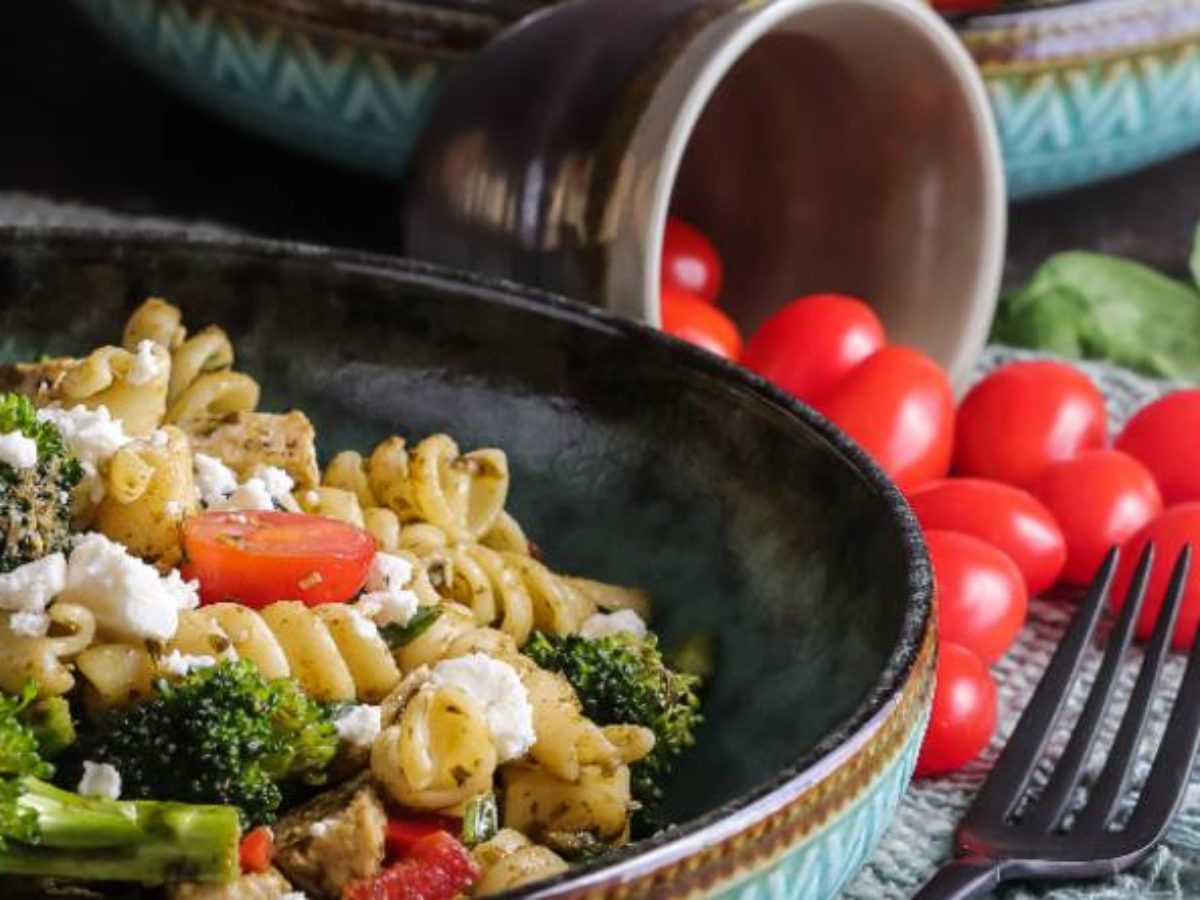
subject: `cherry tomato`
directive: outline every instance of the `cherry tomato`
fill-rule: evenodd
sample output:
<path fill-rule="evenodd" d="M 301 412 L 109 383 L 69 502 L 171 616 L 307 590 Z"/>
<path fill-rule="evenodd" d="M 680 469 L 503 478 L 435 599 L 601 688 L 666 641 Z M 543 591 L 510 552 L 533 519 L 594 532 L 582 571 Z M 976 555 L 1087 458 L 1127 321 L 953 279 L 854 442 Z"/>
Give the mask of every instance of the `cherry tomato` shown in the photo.
<path fill-rule="evenodd" d="M 479 876 L 481 870 L 466 848 L 445 831 L 439 831 L 417 842 L 406 859 L 388 867 L 375 876 L 350 882 L 343 889 L 341 900 L 456 900 Z"/>
<path fill-rule="evenodd" d="M 938 635 L 940 641 L 962 645 L 990 664 L 1006 652 L 1023 626 L 1028 604 L 1025 582 L 1017 565 L 1002 551 L 970 535 L 946 531 L 928 531 L 925 536 L 934 572 L 938 601 Z"/>
<path fill-rule="evenodd" d="M 946 475 L 951 459 L 954 407 L 952 391 L 946 375 L 936 363 L 917 351 L 901 346 L 889 346 L 879 351 L 854 369 L 821 399 L 817 407 L 859 443 L 903 491 L 909 491 L 929 481 Z"/>
<path fill-rule="evenodd" d="M 1057 520 L 1065 535 L 1067 558 L 1063 574 L 1064 582 L 1081 585 L 1088 584 L 1096 573 L 1109 549 L 1123 545 L 1162 511 L 1162 503 L 1159 491 L 1150 472 L 1132 456 L 1115 450 L 1097 450 L 1051 464 L 1038 479 L 1035 492 Z"/>
<path fill-rule="evenodd" d="M 1158 483 L 1164 503 L 1169 506 L 1185 502 L 1200 501 L 1200 388 L 1172 393 L 1144 407 L 1126 425 L 1116 442 L 1115 447 L 1139 459 L 1150 471 Z"/>
<path fill-rule="evenodd" d="M 239 856 L 241 871 L 249 873 L 259 873 L 267 871 L 272 863 L 274 851 L 274 833 L 268 826 L 258 826 L 244 835 L 239 846 Z"/>
<path fill-rule="evenodd" d="M 871 308 L 861 300 L 837 294 L 819 294 L 792 300 L 768 319 L 750 340 L 742 360 L 745 365 L 800 399 L 811 403 L 831 388 L 852 369 L 884 346 L 886 337 L 883 326 Z"/>
<path fill-rule="evenodd" d="M 719 295 L 723 279 L 723 265 L 713 245 L 702 232 L 680 219 L 671 216 L 667 222 L 664 233 L 660 280 L 663 291 L 674 289 L 692 293 L 709 302 L 713 302 Z"/>
<path fill-rule="evenodd" d="M 1181 550 L 1189 544 L 1193 551 L 1192 562 L 1173 636 L 1173 645 L 1177 648 L 1189 648 L 1200 622 L 1200 501 L 1169 508 L 1146 526 L 1122 548 L 1120 563 L 1111 594 L 1114 609 L 1120 610 L 1141 553 L 1149 541 L 1154 543 L 1155 561 L 1147 585 L 1147 591 L 1137 624 L 1136 635 L 1142 639 L 1150 636 L 1167 589 L 1171 571 Z"/>
<path fill-rule="evenodd" d="M 385 838 L 385 844 L 388 854 L 388 858 L 395 859 L 407 857 L 421 840 L 441 831 L 457 834 L 461 828 L 461 822 L 446 816 L 407 814 L 402 818 L 393 818 L 388 820 Z"/>
<path fill-rule="evenodd" d="M 951 478 L 926 484 L 909 495 L 911 506 L 923 529 L 953 531 L 971 535 L 992 545 L 1005 553 L 1021 570 L 1028 594 L 1035 597 L 1056 583 L 1066 560 L 1066 544 L 1058 523 L 1042 503 L 1026 491 L 998 482 L 981 479 Z"/>
<path fill-rule="evenodd" d="M 986 377 L 967 394 L 958 412 L 954 465 L 957 474 L 993 479 L 1027 488 L 1050 463 L 1105 446 L 1107 424 L 1103 396 L 1084 373 L 1066 364 L 1048 360 L 1011 363 Z"/>
<path fill-rule="evenodd" d="M 183 535 L 185 562 L 181 569 L 185 578 L 198 580 L 202 604 L 232 600 L 257 608 L 278 600 L 295 599 L 310 605 L 351 600 L 362 588 L 375 553 L 375 542 L 367 532 L 350 524 L 327 517 L 275 511 L 222 511 L 204 513 L 186 520 Z"/>
<path fill-rule="evenodd" d="M 738 361 L 742 351 L 742 340 L 733 322 L 718 308 L 695 295 L 673 289 L 663 291 L 661 298 L 662 326 L 664 331 L 731 361 Z"/>
<path fill-rule="evenodd" d="M 916 776 L 922 777 L 954 771 L 978 756 L 988 744 L 996 727 L 997 715 L 997 699 L 994 685 L 986 665 L 970 650 L 952 643 L 941 643 L 939 649 L 935 689 L 931 717 L 916 765 Z"/>

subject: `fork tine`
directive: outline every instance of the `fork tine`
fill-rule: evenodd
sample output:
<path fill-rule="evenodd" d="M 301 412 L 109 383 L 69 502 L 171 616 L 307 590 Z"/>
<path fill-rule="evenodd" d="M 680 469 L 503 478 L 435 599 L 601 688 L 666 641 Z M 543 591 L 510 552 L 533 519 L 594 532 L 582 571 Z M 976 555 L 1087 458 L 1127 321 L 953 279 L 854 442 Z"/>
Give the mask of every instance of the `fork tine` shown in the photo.
<path fill-rule="evenodd" d="M 1166 728 L 1140 798 L 1125 831 L 1147 845 L 1156 842 L 1167 829 L 1183 798 L 1200 741 L 1200 630 L 1198 630 L 1191 647 L 1185 672 Z M 1182 595 L 1190 562 L 1191 548 L 1186 546 L 1181 552 L 1171 587 Z"/>
<path fill-rule="evenodd" d="M 1090 793 L 1088 801 L 1079 817 L 1079 830 L 1102 831 L 1109 825 L 1119 808 L 1124 795 L 1149 714 L 1158 678 L 1169 648 L 1182 598 L 1190 554 L 1185 550 L 1177 558 L 1166 595 L 1121 723 L 1101 772 Z"/>
<path fill-rule="evenodd" d="M 1038 831 L 1048 831 L 1059 825 L 1068 808 L 1101 729 L 1125 655 L 1128 650 L 1144 599 L 1146 584 L 1154 556 L 1152 545 L 1148 544 L 1141 555 L 1117 623 L 1084 707 L 1072 730 L 1071 736 L 1046 786 L 1024 817 L 1022 823 Z"/>
<path fill-rule="evenodd" d="M 974 822 L 1006 822 L 1024 792 L 1064 705 L 1071 685 L 1085 655 L 1107 597 L 1115 568 L 1117 553 L 1113 549 L 1107 555 L 1101 568 L 1063 637 L 1030 702 L 1000 755 L 975 803 L 964 818 L 961 829 L 970 830 Z"/>

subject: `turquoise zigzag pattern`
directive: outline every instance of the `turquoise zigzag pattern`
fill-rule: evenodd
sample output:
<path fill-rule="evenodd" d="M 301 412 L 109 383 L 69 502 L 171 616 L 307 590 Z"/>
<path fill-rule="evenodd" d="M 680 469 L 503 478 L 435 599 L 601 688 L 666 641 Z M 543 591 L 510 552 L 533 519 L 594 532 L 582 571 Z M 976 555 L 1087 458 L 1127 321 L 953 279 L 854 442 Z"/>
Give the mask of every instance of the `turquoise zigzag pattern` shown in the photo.
<path fill-rule="evenodd" d="M 903 752 L 864 795 L 800 847 L 768 869 L 757 873 L 747 880 L 718 894 L 719 900 L 828 900 L 836 895 L 854 874 L 865 864 L 893 817 L 910 779 L 924 731 L 923 726 L 914 732 Z"/>
<path fill-rule="evenodd" d="M 298 29 L 259 24 L 246 17 L 202 6 L 193 11 L 177 0 L 77 0 L 95 23 L 156 73 L 211 108 L 256 131 L 282 139 L 316 153 L 390 176 L 398 176 L 433 102 L 448 65 L 434 60 L 409 58 L 344 39 L 314 38 Z"/>
<path fill-rule="evenodd" d="M 1200 45 L 1188 44 L 1172 49 L 1090 66 L 992 77 L 988 86 L 1008 169 L 1010 194 L 1023 196 L 1119 174 L 1187 149 L 1200 141 Z"/>

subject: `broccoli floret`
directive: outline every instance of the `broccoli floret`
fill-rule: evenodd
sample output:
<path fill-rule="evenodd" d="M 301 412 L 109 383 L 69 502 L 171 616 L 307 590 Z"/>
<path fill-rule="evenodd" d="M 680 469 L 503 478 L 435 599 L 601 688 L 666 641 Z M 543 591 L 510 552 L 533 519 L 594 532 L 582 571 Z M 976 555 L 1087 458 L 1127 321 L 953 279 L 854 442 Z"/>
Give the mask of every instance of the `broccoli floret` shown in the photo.
<path fill-rule="evenodd" d="M 43 699 L 33 703 L 22 712 L 21 720 L 34 734 L 41 756 L 47 759 L 53 759 L 76 741 L 76 729 L 69 702 L 62 696 Z"/>
<path fill-rule="evenodd" d="M 6 572 L 51 553 L 67 549 L 70 537 L 71 493 L 83 476 L 81 465 L 67 450 L 62 435 L 54 424 L 38 420 L 34 404 L 22 394 L 0 394 L 0 434 L 16 431 L 35 441 L 38 449 L 38 462 L 35 467 L 18 470 L 0 462 L 0 572 Z"/>
<path fill-rule="evenodd" d="M 306 696 L 293 679 L 266 680 L 248 661 L 226 662 L 194 672 L 177 682 L 157 681 L 153 700 L 113 714 L 95 731 L 83 734 L 69 755 L 74 773 L 84 760 L 110 763 L 121 773 L 124 793 L 133 797 L 227 804 L 238 807 L 247 825 L 273 822 L 286 786 L 321 783 L 339 744 L 330 709 Z"/>
<path fill-rule="evenodd" d="M 665 825 L 662 819 L 663 784 L 675 757 L 694 742 L 694 733 L 701 720 L 696 677 L 675 672 L 665 663 L 653 637 L 641 640 L 622 633 L 589 640 L 575 635 L 557 636 L 536 632 L 522 650 L 542 667 L 562 674 L 574 688 L 587 715 L 600 725 L 635 724 L 650 728 L 656 736 L 655 750 L 631 767 L 633 797 L 642 805 L 633 823 L 641 834 Z"/>
<path fill-rule="evenodd" d="M 175 803 L 119 801 L 82 797 L 47 782 L 54 769 L 38 752 L 39 739 L 32 725 L 24 723 L 37 689 L 31 681 L 20 696 L 0 695 L 0 874 L 127 881 L 155 884 L 173 880 L 229 881 L 237 877 L 240 829 L 237 811 L 231 807 L 193 806 Z M 61 721 L 62 707 L 47 707 L 50 721 Z"/>

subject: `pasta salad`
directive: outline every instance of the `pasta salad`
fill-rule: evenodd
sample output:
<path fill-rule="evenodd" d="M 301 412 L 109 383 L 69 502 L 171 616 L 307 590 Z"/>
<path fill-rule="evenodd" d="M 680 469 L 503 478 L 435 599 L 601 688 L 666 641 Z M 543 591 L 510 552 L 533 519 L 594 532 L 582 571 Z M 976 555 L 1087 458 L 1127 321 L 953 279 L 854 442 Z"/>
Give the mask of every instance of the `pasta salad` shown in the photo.
<path fill-rule="evenodd" d="M 214 325 L 189 334 L 178 307 L 150 298 L 128 320 L 119 346 L 102 346 L 83 358 L 45 358 L 0 369 L 0 895 L 101 891 L 115 883 L 176 898 L 449 898 L 487 895 L 549 877 L 661 827 L 662 781 L 699 722 L 696 678 L 671 669 L 646 625 L 650 603 L 644 592 L 555 572 L 506 509 L 510 471 L 501 449 L 462 450 L 448 435 L 387 438 L 365 454 L 347 449 L 320 465 L 313 425 L 302 411 L 261 412 L 258 382 L 237 368 L 229 336 Z"/>

